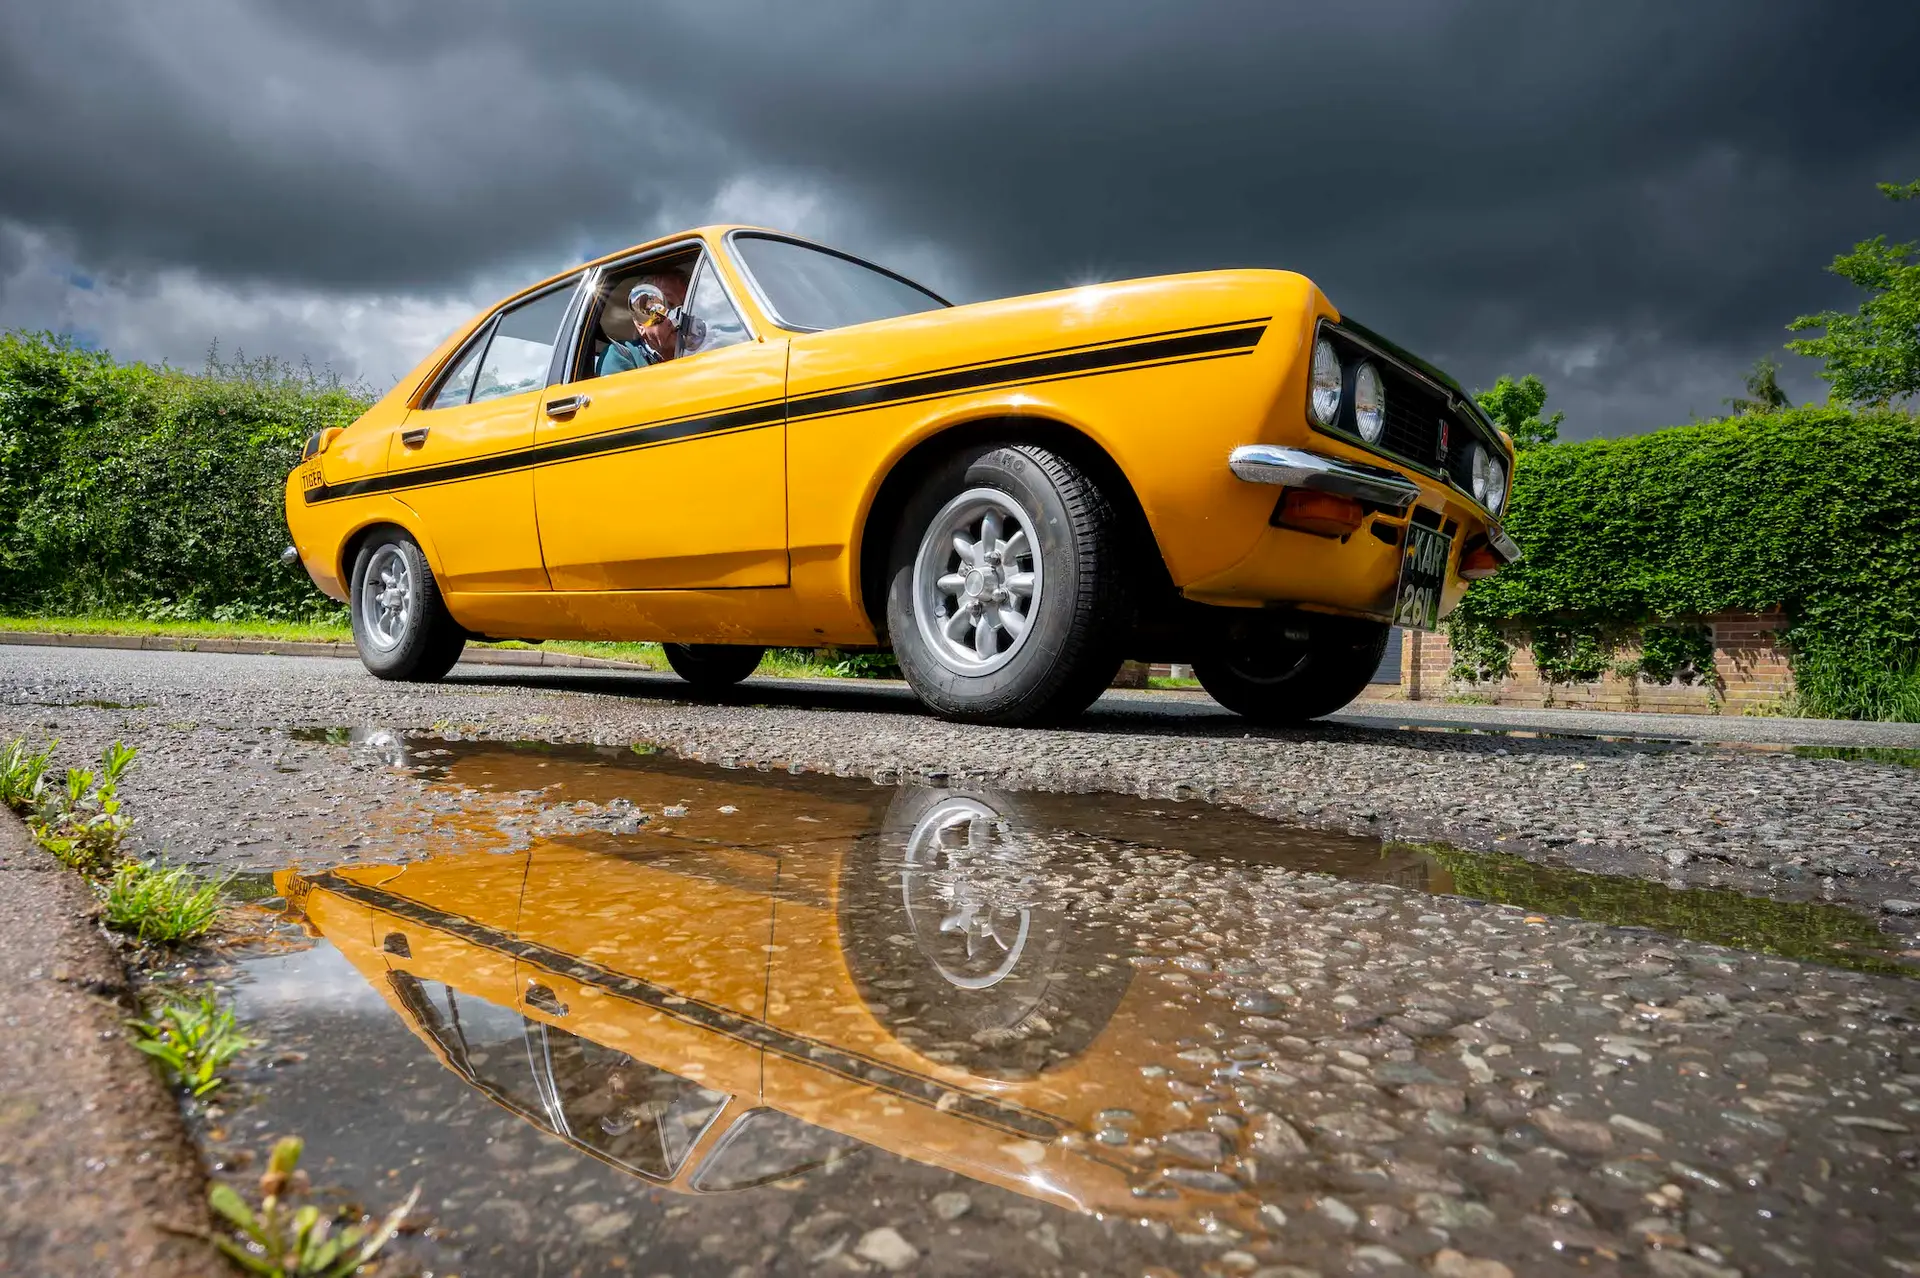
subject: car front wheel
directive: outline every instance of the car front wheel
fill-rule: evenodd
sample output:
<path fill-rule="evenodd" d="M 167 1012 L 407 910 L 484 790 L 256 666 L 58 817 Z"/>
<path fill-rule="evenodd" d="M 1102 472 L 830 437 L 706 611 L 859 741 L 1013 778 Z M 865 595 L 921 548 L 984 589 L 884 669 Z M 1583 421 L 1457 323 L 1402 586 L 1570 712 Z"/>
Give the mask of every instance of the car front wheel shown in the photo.
<path fill-rule="evenodd" d="M 939 714 L 960 721 L 1011 725 L 1057 722 L 1084 710 L 1111 681 L 1119 666 L 1129 601 L 1112 506 L 1089 476 L 1070 460 L 1041 446 L 1017 444 L 980 448 L 954 457 L 928 475 L 904 512 L 890 560 L 887 628 L 904 676 L 919 698 Z"/>
<path fill-rule="evenodd" d="M 468 634 L 447 612 L 437 584 L 419 546 L 405 533 L 395 529 L 376 532 L 358 551 L 351 574 L 350 603 L 351 623 L 356 646 L 365 667 L 379 679 L 408 682 L 433 682 L 443 677 L 457 661 Z"/>
<path fill-rule="evenodd" d="M 1328 619 L 1310 631 L 1293 633 L 1256 630 L 1223 637 L 1193 661 L 1194 674 L 1209 695 L 1227 709 L 1259 723 L 1281 725 L 1300 723 L 1331 713 L 1348 704 L 1365 689 L 1381 661 L 1389 630 L 1385 624 Z"/>
<path fill-rule="evenodd" d="M 717 691 L 737 684 L 753 674 L 766 654 L 763 647 L 735 645 L 699 645 L 665 644 L 663 648 L 668 664 L 685 681 L 704 691 Z"/>

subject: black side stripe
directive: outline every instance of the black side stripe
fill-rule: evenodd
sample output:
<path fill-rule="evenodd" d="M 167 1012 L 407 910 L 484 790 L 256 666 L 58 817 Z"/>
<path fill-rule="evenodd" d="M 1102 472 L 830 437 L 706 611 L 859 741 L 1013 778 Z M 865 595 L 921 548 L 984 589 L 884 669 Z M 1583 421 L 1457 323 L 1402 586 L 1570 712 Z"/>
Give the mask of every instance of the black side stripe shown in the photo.
<path fill-rule="evenodd" d="M 682 995 L 666 987 L 591 962 L 391 892 L 325 872 L 308 880 L 310 885 L 523 961 L 679 1020 L 905 1099 L 959 1113 L 1011 1135 L 1051 1142 L 1063 1131 L 1061 1122 L 1044 1113 L 992 1098 L 966 1093 L 936 1079 L 772 1026 L 724 1007 Z"/>
<path fill-rule="evenodd" d="M 697 436 L 763 428 L 787 420 L 823 417 L 1008 384 L 1055 380 L 1251 353 L 1266 329 L 1264 318 L 1210 331 L 1180 333 L 1100 347 L 1073 349 L 1015 361 L 971 366 L 812 394 L 786 402 L 773 400 L 709 414 L 627 428 L 456 462 L 386 473 L 339 484 L 319 484 L 304 491 L 305 504 L 439 484 L 669 443 Z"/>

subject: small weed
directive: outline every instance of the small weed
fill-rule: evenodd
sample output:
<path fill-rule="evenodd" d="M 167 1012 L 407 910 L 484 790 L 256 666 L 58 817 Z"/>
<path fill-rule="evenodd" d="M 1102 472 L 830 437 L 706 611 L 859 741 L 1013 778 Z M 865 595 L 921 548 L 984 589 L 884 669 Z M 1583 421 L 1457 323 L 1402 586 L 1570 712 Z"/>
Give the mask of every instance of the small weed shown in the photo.
<path fill-rule="evenodd" d="M 18 812 L 30 812 L 38 806 L 56 742 L 37 752 L 30 750 L 24 739 L 16 738 L 0 754 L 0 803 Z"/>
<path fill-rule="evenodd" d="M 233 1010 L 219 1008 L 214 992 L 208 988 L 195 1002 L 169 1001 L 150 1022 L 129 1021 L 138 1036 L 135 1046 L 160 1062 L 177 1083 L 187 1088 L 194 1097 L 205 1097 L 225 1082 L 218 1072 L 251 1042 L 236 1028 Z"/>
<path fill-rule="evenodd" d="M 120 845 L 133 822 L 121 812 L 117 789 L 120 778 L 136 757 L 137 751 L 116 741 L 104 749 L 99 769 L 68 769 L 64 786 L 46 783 L 44 757 L 40 764 L 43 771 L 34 781 L 35 811 L 27 820 L 38 843 L 63 863 L 90 875 L 104 873 L 115 863 Z"/>
<path fill-rule="evenodd" d="M 109 881 L 98 890 L 105 904 L 105 921 L 109 927 L 135 935 L 139 940 L 172 944 L 200 936 L 209 931 L 218 914 L 224 881 L 201 880 L 182 866 L 162 870 L 150 864 L 128 862 L 118 867 Z"/>
<path fill-rule="evenodd" d="M 357 1224 L 340 1227 L 338 1221 L 324 1217 L 312 1204 L 294 1205 L 307 1191 L 307 1178 L 297 1170 L 304 1143 L 297 1137 L 286 1137 L 275 1145 L 260 1184 L 262 1203 L 256 1212 L 230 1185 L 216 1184 L 209 1192 L 210 1207 L 239 1230 L 242 1239 L 215 1238 L 218 1248 L 250 1273 L 275 1278 L 345 1278 L 375 1258 L 396 1233 L 418 1198 L 418 1187 L 401 1206 L 373 1227 Z"/>

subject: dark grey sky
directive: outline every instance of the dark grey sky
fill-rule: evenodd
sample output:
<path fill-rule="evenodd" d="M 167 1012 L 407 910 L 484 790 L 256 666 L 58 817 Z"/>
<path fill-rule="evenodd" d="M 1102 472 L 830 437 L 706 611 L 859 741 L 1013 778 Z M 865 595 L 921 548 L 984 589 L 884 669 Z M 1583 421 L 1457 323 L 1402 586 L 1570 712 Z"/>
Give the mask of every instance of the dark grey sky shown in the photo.
<path fill-rule="evenodd" d="M 67 329 L 128 355 L 196 364 L 209 341 L 326 364 L 381 385 L 401 373 L 471 309 L 541 273 L 685 225 L 724 218 L 786 226 L 879 258 L 965 300 L 1130 275 L 1237 265 L 1283 266 L 1309 273 L 1342 308 L 1480 387 L 1502 373 L 1540 372 L 1575 436 L 1629 432 L 1715 412 L 1756 357 L 1779 355 L 1796 399 L 1824 395 L 1808 364 L 1778 350 L 1793 315 L 1854 300 L 1823 268 L 1835 253 L 1875 231 L 1920 239 L 1920 205 L 1889 205 L 1872 183 L 1920 178 L 1920 4 L 1703 0 L 1566 4 L 1369 0 L 1310 3 L 1146 3 L 1142 0 L 600 3 L 195 0 L 12 0 L 0 21 L 0 325 Z"/>

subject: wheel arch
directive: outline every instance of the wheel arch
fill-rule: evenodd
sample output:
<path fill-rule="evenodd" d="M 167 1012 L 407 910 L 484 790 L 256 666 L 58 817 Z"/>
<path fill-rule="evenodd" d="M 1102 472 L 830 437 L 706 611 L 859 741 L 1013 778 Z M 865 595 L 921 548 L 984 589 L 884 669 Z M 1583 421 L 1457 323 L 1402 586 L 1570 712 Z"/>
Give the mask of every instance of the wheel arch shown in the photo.
<path fill-rule="evenodd" d="M 1151 561 L 1171 587 L 1161 550 L 1133 485 L 1116 460 L 1091 434 L 1061 416 L 999 412 L 951 422 L 917 440 L 892 462 L 865 509 L 858 529 L 857 550 L 859 601 L 877 636 L 887 643 L 887 566 L 893 530 L 920 483 L 941 463 L 964 449 L 988 445 L 1031 444 L 1048 448 L 1078 465 L 1094 480 L 1119 514 L 1130 551 L 1151 554 Z"/>
<path fill-rule="evenodd" d="M 446 580 L 441 559 L 416 512 L 395 498 L 388 503 L 367 511 L 352 525 L 341 539 L 336 568 L 339 580 L 350 599 L 352 584 L 351 576 L 354 562 L 367 540 L 381 530 L 391 528 L 405 534 L 419 546 L 437 580 Z"/>

